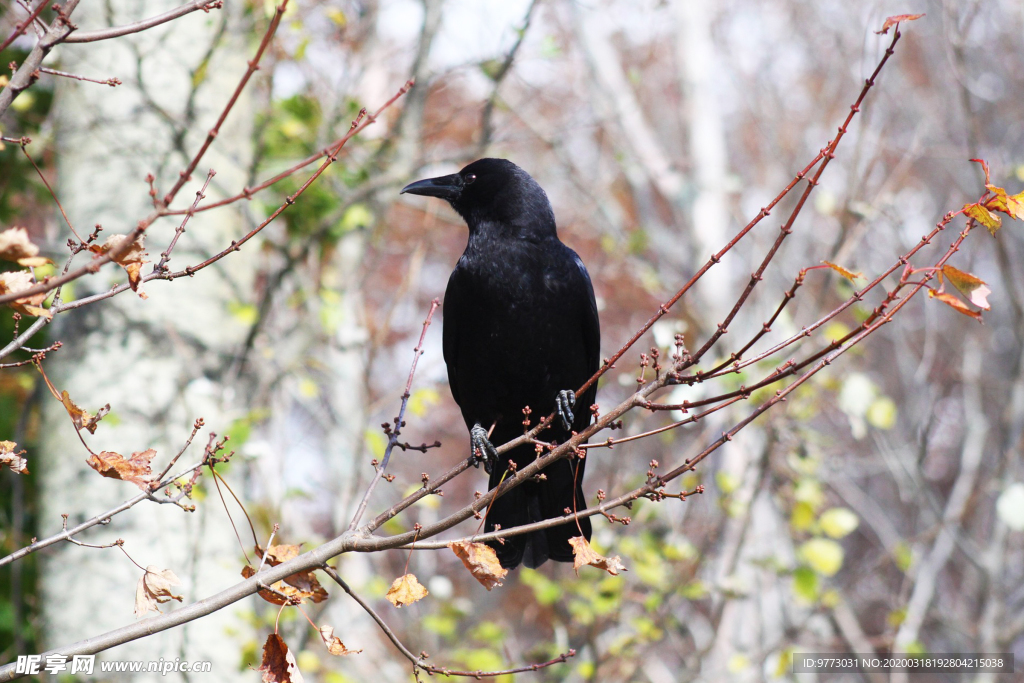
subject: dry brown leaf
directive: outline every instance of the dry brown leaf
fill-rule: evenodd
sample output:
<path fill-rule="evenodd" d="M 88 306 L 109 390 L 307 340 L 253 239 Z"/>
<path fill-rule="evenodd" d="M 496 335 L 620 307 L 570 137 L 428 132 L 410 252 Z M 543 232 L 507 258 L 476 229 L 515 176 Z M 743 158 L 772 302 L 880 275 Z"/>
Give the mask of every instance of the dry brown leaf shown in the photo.
<path fill-rule="evenodd" d="M 27 460 L 21 457 L 26 451 L 14 452 L 17 447 L 17 443 L 10 441 L 0 441 L 0 465 L 7 465 L 11 471 L 21 474 L 30 474 L 27 465 Z"/>
<path fill-rule="evenodd" d="M 982 314 L 969 308 L 965 303 L 955 296 L 950 294 L 929 290 L 928 293 L 930 298 L 935 298 L 950 306 L 959 312 L 982 322 Z"/>
<path fill-rule="evenodd" d="M 329 625 L 324 625 L 319 628 L 320 635 L 331 654 L 337 656 L 344 656 L 361 653 L 363 649 L 355 650 L 349 650 L 340 639 L 339 637 L 335 636 L 333 627 Z"/>
<path fill-rule="evenodd" d="M 864 278 L 863 274 L 859 272 L 854 272 L 836 264 L 828 261 L 822 261 L 822 263 L 837 272 L 842 276 L 852 282 L 853 281 Z"/>
<path fill-rule="evenodd" d="M 150 491 L 150 484 L 154 481 L 156 474 L 152 472 L 150 463 L 156 452 L 153 448 L 140 452 L 134 452 L 129 460 L 115 452 L 104 451 L 98 454 L 91 455 L 87 461 L 88 465 L 103 476 L 132 483 L 145 491 Z"/>
<path fill-rule="evenodd" d="M 963 211 L 964 214 L 982 224 L 994 236 L 996 232 L 1000 229 L 1002 220 L 999 216 L 991 211 L 980 203 L 972 203 L 964 206 Z"/>
<path fill-rule="evenodd" d="M 162 570 L 152 565 L 147 567 L 145 573 L 138 583 L 135 604 L 135 617 L 141 617 L 150 611 L 160 612 L 156 605 L 174 600 L 182 602 L 182 597 L 173 595 L 171 586 L 180 585 L 180 581 L 170 569 Z"/>
<path fill-rule="evenodd" d="M 36 267 L 52 263 L 50 259 L 38 256 L 39 247 L 30 241 L 26 229 L 21 227 L 15 227 L 0 232 L 0 260 L 12 261 L 27 267 Z"/>
<path fill-rule="evenodd" d="M 970 273 L 958 269 L 949 265 L 944 265 L 941 271 L 953 286 L 969 299 L 971 303 L 985 310 L 991 310 L 986 297 L 992 292 L 981 279 Z"/>
<path fill-rule="evenodd" d="M 425 597 L 428 593 L 427 589 L 419 583 L 414 574 L 406 574 L 395 580 L 386 594 L 386 598 L 394 605 L 399 608 L 405 605 L 411 604 Z"/>
<path fill-rule="evenodd" d="M 61 393 L 61 400 L 78 431 L 84 428 L 94 435 L 99 421 L 111 410 L 108 403 L 99 410 L 95 416 L 91 415 L 86 411 L 79 407 L 70 397 L 66 390 Z"/>
<path fill-rule="evenodd" d="M 874 32 L 877 34 L 886 34 L 891 27 L 899 23 L 916 20 L 926 15 L 922 13 L 923 14 L 904 14 L 891 16 L 886 19 L 881 30 Z"/>
<path fill-rule="evenodd" d="M 574 557 L 574 569 L 578 576 L 578 569 L 585 565 L 591 565 L 615 575 L 627 570 L 618 556 L 607 558 L 594 551 L 584 536 L 570 538 L 569 543 L 573 547 Z"/>
<path fill-rule="evenodd" d="M 314 569 L 309 571 L 298 572 L 283 579 L 284 582 L 296 588 L 303 598 L 308 598 L 315 603 L 323 602 L 329 597 L 327 592 L 316 578 Z M 269 547 L 266 552 L 268 566 L 275 566 L 295 558 L 300 554 L 300 545 L 278 545 Z M 256 550 L 256 555 L 262 559 L 264 551 L 258 544 Z"/>
<path fill-rule="evenodd" d="M 30 271 L 10 271 L 0 273 L 0 295 L 19 292 L 28 289 L 36 284 L 34 277 Z M 19 313 L 30 316 L 51 318 L 53 313 L 49 310 L 40 306 L 47 297 L 47 293 L 43 292 L 14 300 L 6 304 Z"/>
<path fill-rule="evenodd" d="M 270 585 L 271 591 L 261 587 L 257 593 L 266 601 L 276 605 L 293 604 L 299 604 L 306 598 L 311 597 L 311 595 L 282 582 L 284 581 L 278 581 Z M 256 574 L 256 570 L 251 565 L 244 565 L 241 575 L 246 579 L 250 578 Z"/>
<path fill-rule="evenodd" d="M 994 211 L 1001 211 L 1013 218 L 1019 220 L 1024 220 L 1024 192 L 1014 195 L 1010 195 L 1002 188 L 987 183 L 986 188 L 995 195 L 986 202 L 986 207 Z"/>
<path fill-rule="evenodd" d="M 149 298 L 141 289 L 141 269 L 144 264 L 150 262 L 145 258 L 148 254 L 144 252 L 144 234 L 139 234 L 125 252 L 112 259 L 126 270 L 131 288 L 143 299 Z M 113 250 L 119 249 L 129 235 L 110 235 L 102 245 L 90 245 L 89 250 L 97 254 L 104 255 Z"/>
<path fill-rule="evenodd" d="M 303 683 L 304 680 L 298 667 L 295 659 L 285 642 L 277 633 L 272 633 L 268 637 L 263 649 L 262 662 L 258 670 L 262 673 L 262 683 Z"/>
<path fill-rule="evenodd" d="M 451 542 L 448 546 L 459 558 L 476 579 L 489 591 L 495 586 L 502 586 L 502 579 L 509 573 L 507 569 L 502 568 L 495 552 L 490 546 L 482 543 L 460 542 Z"/>

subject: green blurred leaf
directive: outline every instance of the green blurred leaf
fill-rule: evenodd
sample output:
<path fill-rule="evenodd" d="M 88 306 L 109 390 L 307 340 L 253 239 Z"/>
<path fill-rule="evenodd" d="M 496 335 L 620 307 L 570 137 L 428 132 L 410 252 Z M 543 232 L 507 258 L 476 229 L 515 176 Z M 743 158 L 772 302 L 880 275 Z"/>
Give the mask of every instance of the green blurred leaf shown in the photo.
<path fill-rule="evenodd" d="M 812 569 L 805 567 L 798 567 L 793 574 L 793 592 L 799 598 L 809 603 L 813 603 L 817 601 L 819 588 L 819 581 L 818 576 Z"/>
<path fill-rule="evenodd" d="M 823 538 L 816 538 L 805 542 L 798 548 L 798 556 L 819 574 L 826 576 L 834 576 L 842 566 L 844 558 L 843 548 L 835 541 Z"/>
<path fill-rule="evenodd" d="M 859 519 L 855 513 L 849 508 L 841 507 L 827 509 L 821 516 L 819 520 L 819 524 L 821 529 L 824 533 L 832 538 L 836 539 L 844 537 L 856 529 L 859 524 Z"/>

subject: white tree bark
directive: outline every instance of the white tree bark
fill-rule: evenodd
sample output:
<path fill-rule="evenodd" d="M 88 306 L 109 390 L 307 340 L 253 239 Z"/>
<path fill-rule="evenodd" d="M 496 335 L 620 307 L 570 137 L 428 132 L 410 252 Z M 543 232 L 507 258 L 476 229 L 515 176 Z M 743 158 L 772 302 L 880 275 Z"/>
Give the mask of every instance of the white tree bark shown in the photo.
<path fill-rule="evenodd" d="M 144 176 L 153 171 L 161 192 L 167 191 L 209 130 L 243 72 L 249 49 L 240 30 L 241 6 L 229 2 L 222 11 L 198 12 L 152 30 L 124 38 L 58 48 L 62 69 L 93 77 L 119 77 L 125 84 L 116 88 L 76 81 L 61 81 L 57 104 L 59 194 L 71 220 L 83 235 L 102 223 L 103 236 L 127 232 L 152 209 Z M 243 408 L 244 393 L 219 381 L 246 329 L 228 316 L 228 304 L 252 290 L 252 272 L 243 252 L 192 278 L 152 284 L 147 301 L 128 293 L 59 317 L 53 334 L 66 343 L 60 354 L 53 354 L 46 365 L 55 384 L 90 412 L 109 402 L 112 410 L 93 437 L 83 433 L 93 450 L 109 449 L 126 455 L 152 447 L 159 451 L 153 467 L 159 471 L 182 446 L 196 417 L 204 417 L 209 428 L 222 433 Z M 239 580 L 239 546 L 208 478 L 209 494 L 192 515 L 175 506 L 144 503 L 85 534 L 81 540 L 97 544 L 124 538 L 124 548 L 138 564 L 172 569 L 182 580 L 180 591 L 188 603 Z M 64 544 L 45 553 L 41 580 L 46 647 L 61 645 L 132 622 L 135 586 L 144 573 L 116 549 L 97 550 Z M 138 493 L 133 485 L 101 477 L 85 465 L 86 454 L 62 406 L 48 397 L 44 404 L 41 530 L 59 531 L 61 513 L 69 513 L 71 522 L 97 514 Z M 237 614 L 247 607 L 241 606 L 99 655 L 99 659 L 210 660 L 218 681 L 251 677 L 239 672 L 241 639 L 254 637 Z M 213 146 L 173 206 L 189 206 L 210 167 L 219 174 L 207 194 L 209 202 L 245 184 L 245 165 L 250 155 L 251 109 L 242 97 Z M 229 209 L 194 216 L 172 257 L 179 268 L 220 249 L 243 232 L 239 214 Z M 73 18 L 84 29 L 137 21 L 178 3 L 122 1 L 84 4 Z M 123 270 L 110 266 L 76 287 L 75 296 L 102 291 L 125 278 Z M 146 242 L 153 261 L 166 246 L 177 222 L 166 219 L 151 227 Z M 204 431 L 178 465 L 199 461 L 207 438 Z M 138 675 L 132 680 L 168 680 L 160 675 Z"/>

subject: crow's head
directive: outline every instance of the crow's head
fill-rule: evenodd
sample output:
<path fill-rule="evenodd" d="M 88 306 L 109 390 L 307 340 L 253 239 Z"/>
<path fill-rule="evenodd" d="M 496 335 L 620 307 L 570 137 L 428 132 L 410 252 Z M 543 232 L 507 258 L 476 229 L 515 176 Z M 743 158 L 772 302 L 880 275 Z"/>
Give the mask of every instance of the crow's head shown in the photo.
<path fill-rule="evenodd" d="M 505 159 L 485 158 L 471 163 L 456 174 L 421 180 L 408 185 L 400 192 L 443 198 L 465 219 L 472 233 L 478 230 L 521 237 L 542 237 L 554 234 L 554 216 L 546 194 L 531 176 L 515 164 Z"/>

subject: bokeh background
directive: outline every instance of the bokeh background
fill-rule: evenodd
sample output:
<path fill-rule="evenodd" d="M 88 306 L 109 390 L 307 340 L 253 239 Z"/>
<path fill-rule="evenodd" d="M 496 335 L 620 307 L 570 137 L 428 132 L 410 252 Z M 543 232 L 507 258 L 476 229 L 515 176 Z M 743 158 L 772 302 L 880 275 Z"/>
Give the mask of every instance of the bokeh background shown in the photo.
<path fill-rule="evenodd" d="M 873 277 L 913 246 L 944 215 L 985 192 L 977 157 L 989 160 L 994 184 L 1018 193 L 1024 183 L 1024 6 L 1015 0 L 800 1 L 512 0 L 305 0 L 291 3 L 271 51 L 200 169 L 216 168 L 210 202 L 275 174 L 340 137 L 361 107 L 376 109 L 413 75 L 417 86 L 346 148 L 338 163 L 253 243 L 191 280 L 149 284 L 148 301 L 126 294 L 59 315 L 31 345 L 65 342 L 47 361 L 48 374 L 88 409 L 112 406 L 93 443 L 112 450 L 176 453 L 199 415 L 238 452 L 225 473 L 263 538 L 279 522 L 280 540 L 312 546 L 343 531 L 386 443 L 379 426 L 396 414 L 421 322 L 465 245 L 466 227 L 443 203 L 397 193 L 410 180 L 449 172 L 481 156 L 508 157 L 531 173 L 552 198 L 562 240 L 580 253 L 594 279 L 608 356 L 828 142 L 891 39 L 874 33 L 889 14 L 926 13 L 910 25 L 795 229 L 717 352 L 722 359 L 761 327 L 801 269 L 826 259 Z M 520 679 L 571 681 L 789 681 L 792 652 L 1012 652 L 1024 659 L 1024 290 L 1021 225 L 1009 220 L 995 238 L 974 232 L 953 263 L 987 281 L 994 292 L 982 325 L 925 296 L 686 477 L 682 488 L 706 487 L 701 497 L 633 505 L 629 526 L 595 521 L 595 545 L 630 568 L 619 577 L 552 564 L 513 572 L 503 587 L 487 593 L 447 550 L 341 557 L 338 569 L 381 613 L 409 648 L 453 667 L 489 669 L 544 660 L 575 647 L 575 659 Z M 148 212 L 147 172 L 165 192 L 206 135 L 266 28 L 273 3 L 227 1 L 225 7 L 117 40 L 57 47 L 48 66 L 124 83 L 116 88 L 47 76 L 18 98 L 0 123 L 4 136 L 24 136 L 76 226 L 126 232 Z M 0 436 L 28 447 L 31 476 L 0 475 L 3 554 L 59 530 L 61 512 L 83 520 L 135 494 L 125 484 L 95 476 L 65 414 L 32 368 L 0 369 Z M 0 658 L 4 662 L 129 623 L 138 571 L 119 551 L 56 545 L 0 571 Z M 236 582 L 242 556 L 216 489 L 201 487 L 192 515 L 172 506 L 142 505 L 87 534 L 93 544 L 121 537 L 138 563 L 175 569 L 187 603 Z M 449 392 L 436 319 L 417 375 L 405 434 L 411 443 L 442 441 L 439 450 L 398 452 L 369 509 L 377 512 L 467 455 L 468 435 Z M 280 625 L 308 681 L 410 681 L 411 668 L 346 596 L 330 587 L 332 599 L 307 611 L 363 654 L 334 659 L 298 612 L 286 610 Z M 204 620 L 104 653 L 102 659 L 212 659 L 218 680 L 249 680 L 278 610 L 254 598 Z M 696 349 L 726 314 L 777 234 L 779 209 L 702 281 L 641 344 L 666 349 L 678 332 Z M 642 483 L 651 459 L 669 469 L 699 451 L 753 407 L 743 403 L 699 424 L 589 455 L 586 492 L 621 493 Z M 0 150 L 0 228 L 23 226 L 60 263 L 68 228 L 16 144 Z M 194 216 L 173 260 L 178 267 L 198 261 L 260 222 L 307 177 L 301 172 L 251 200 Z M 846 280 L 815 270 L 774 328 L 777 340 L 819 319 L 853 292 Z M 486 485 L 475 470 L 382 529 L 403 531 L 456 510 Z M 174 4 L 112 0 L 74 12 L 82 29 L 129 23 Z M 639 348 L 600 384 L 599 404 L 613 406 L 636 386 Z M 397 611 L 382 596 L 407 563 L 432 595 Z M 799 357 L 855 327 L 878 301 L 865 301 L 787 354 Z M 65 291 L 65 302 L 105 290 L 124 276 L 109 266 Z M 742 377 L 667 393 L 673 403 L 737 387 Z M 151 255 L 161 252 L 178 222 L 164 218 L 147 235 Z M 636 434 L 671 420 L 670 415 L 629 415 L 623 430 Z M 35 40 L 24 36 L 1 54 L 0 64 L 23 59 Z M 26 14 L 16 2 L 0 15 L 4 37 Z M 902 680 L 898 674 L 866 674 L 820 680 Z M 197 173 L 177 203 L 189 205 L 204 175 Z M 10 340 L 12 320 L 0 312 L 0 344 Z M 947 233 L 926 254 L 938 256 L 955 235 Z M 969 680 L 939 673 L 913 680 Z"/>

